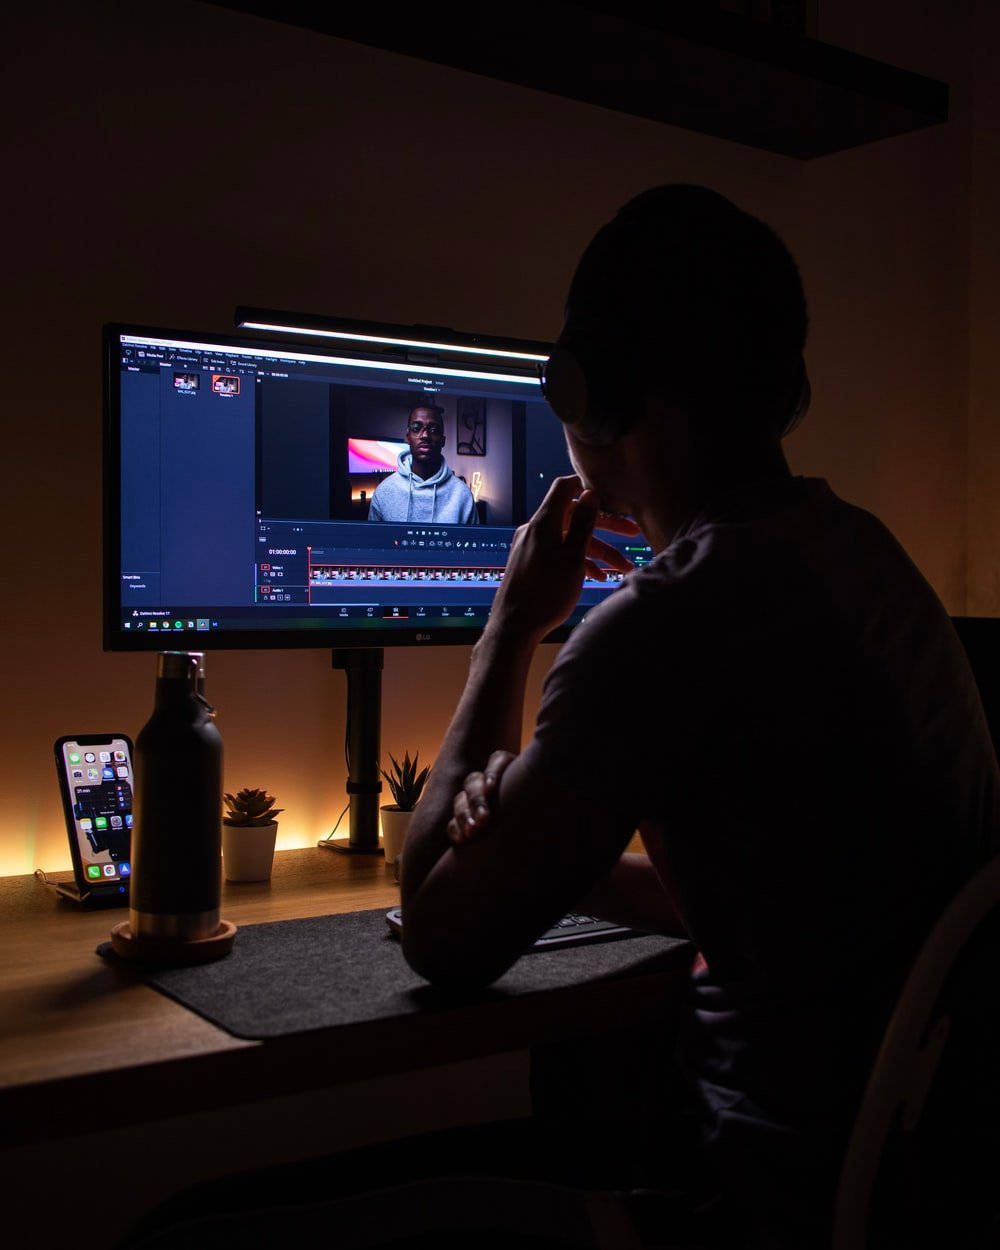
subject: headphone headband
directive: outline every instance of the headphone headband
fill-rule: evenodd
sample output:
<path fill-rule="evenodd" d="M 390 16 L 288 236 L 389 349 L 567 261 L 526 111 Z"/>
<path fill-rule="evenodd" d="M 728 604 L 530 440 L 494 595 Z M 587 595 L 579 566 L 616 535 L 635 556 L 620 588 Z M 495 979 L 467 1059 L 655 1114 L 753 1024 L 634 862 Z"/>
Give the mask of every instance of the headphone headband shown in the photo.
<path fill-rule="evenodd" d="M 638 396 L 627 394 L 633 385 L 625 377 L 621 382 L 621 402 L 613 403 L 610 396 L 600 396 L 599 379 L 593 379 L 573 350 L 557 341 L 547 362 L 539 366 L 539 379 L 543 395 L 556 416 L 573 430 L 574 435 L 582 441 L 593 445 L 607 446 L 612 444 L 630 429 L 639 410 Z M 811 387 L 803 358 L 799 356 L 799 376 L 793 384 L 794 399 L 789 412 L 776 431 L 782 439 L 799 424 L 808 410 L 811 400 Z"/>

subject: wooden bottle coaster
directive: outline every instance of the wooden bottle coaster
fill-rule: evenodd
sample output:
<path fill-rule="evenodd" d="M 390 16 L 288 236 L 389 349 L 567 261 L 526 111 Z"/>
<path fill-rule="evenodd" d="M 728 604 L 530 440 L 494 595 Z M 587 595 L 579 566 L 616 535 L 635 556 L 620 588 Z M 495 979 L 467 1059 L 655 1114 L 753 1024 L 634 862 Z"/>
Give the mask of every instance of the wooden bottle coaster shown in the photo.
<path fill-rule="evenodd" d="M 222 920 L 215 934 L 205 938 L 185 940 L 177 938 L 162 938 L 138 937 L 134 935 L 127 920 L 112 927 L 110 936 L 112 948 L 117 955 L 132 962 L 176 966 L 189 966 L 210 962 L 224 957 L 230 953 L 238 927 L 230 921 Z"/>

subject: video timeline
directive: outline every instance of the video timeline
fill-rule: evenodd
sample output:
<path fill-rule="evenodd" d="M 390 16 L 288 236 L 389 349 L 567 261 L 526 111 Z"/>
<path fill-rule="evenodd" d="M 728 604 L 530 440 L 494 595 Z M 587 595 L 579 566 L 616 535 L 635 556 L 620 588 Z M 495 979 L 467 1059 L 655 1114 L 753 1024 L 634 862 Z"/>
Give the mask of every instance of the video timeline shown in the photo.
<path fill-rule="evenodd" d="M 407 566 L 322 564 L 311 566 L 309 574 L 310 587 L 341 585 L 363 581 L 416 583 L 425 582 L 458 582 L 483 584 L 495 587 L 501 582 L 504 574 L 504 566 Z"/>
<path fill-rule="evenodd" d="M 471 584 L 496 589 L 504 578 L 505 566 L 430 566 L 346 565 L 328 563 L 309 566 L 309 578 L 310 602 L 317 602 L 311 597 L 314 590 L 365 583 L 416 584 Z M 623 574 L 608 569 L 606 579 L 601 583 L 593 579 L 595 584 L 608 585 L 621 582 Z M 262 583 L 259 589 L 263 597 L 273 592 L 273 587 Z"/>

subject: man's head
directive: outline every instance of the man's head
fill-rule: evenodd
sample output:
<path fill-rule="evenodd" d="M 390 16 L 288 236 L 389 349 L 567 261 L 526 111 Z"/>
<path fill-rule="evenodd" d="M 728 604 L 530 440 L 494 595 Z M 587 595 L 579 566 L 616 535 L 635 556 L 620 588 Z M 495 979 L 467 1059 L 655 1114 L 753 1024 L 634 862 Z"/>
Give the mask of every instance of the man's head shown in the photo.
<path fill-rule="evenodd" d="M 407 426 L 406 439 L 412 454 L 412 469 L 420 477 L 425 479 L 437 472 L 442 462 L 442 452 L 445 441 L 443 422 L 443 409 L 434 405 L 418 405 L 410 411 Z"/>
<path fill-rule="evenodd" d="M 770 228 L 713 191 L 698 186 L 670 185 L 652 189 L 631 200 L 595 237 L 582 256 L 570 287 L 565 327 L 547 373 L 546 395 L 579 439 L 596 444 L 615 442 L 642 415 L 647 395 L 688 414 L 693 434 L 711 441 L 776 437 L 787 430 L 808 390 L 802 356 L 808 324 L 799 271 L 786 247 Z"/>

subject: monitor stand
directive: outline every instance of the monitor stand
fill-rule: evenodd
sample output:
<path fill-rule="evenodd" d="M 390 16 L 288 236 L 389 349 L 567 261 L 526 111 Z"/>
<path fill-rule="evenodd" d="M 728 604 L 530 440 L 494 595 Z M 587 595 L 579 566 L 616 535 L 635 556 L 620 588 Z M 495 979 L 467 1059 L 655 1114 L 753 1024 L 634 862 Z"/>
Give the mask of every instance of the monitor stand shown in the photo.
<path fill-rule="evenodd" d="M 347 788 L 349 799 L 349 837 L 348 842 L 320 841 L 319 845 L 342 853 L 359 854 L 382 854 L 379 842 L 379 799 L 382 789 L 380 774 L 381 678 L 384 663 L 384 651 L 380 648 L 332 649 L 332 668 L 345 670 L 347 681 L 347 754 L 349 762 Z"/>

